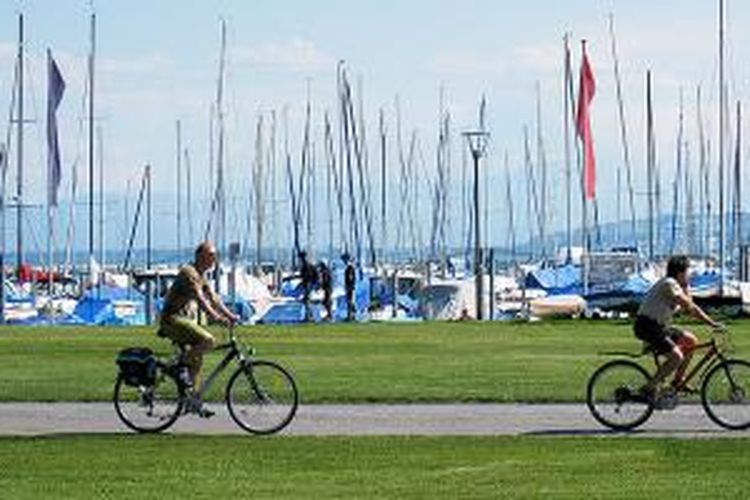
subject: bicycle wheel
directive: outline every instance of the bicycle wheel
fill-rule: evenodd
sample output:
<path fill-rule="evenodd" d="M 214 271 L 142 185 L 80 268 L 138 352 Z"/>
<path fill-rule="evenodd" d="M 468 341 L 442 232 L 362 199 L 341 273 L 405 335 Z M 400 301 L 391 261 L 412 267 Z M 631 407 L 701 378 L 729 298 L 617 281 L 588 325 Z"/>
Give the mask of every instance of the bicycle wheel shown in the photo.
<path fill-rule="evenodd" d="M 594 418 L 602 424 L 615 430 L 632 430 L 645 422 L 653 412 L 653 402 L 639 394 L 639 389 L 647 383 L 650 377 L 644 368 L 636 363 L 625 360 L 616 360 L 607 363 L 596 370 L 589 380 L 587 388 L 587 405 Z"/>
<path fill-rule="evenodd" d="M 153 384 L 133 386 L 126 383 L 123 376 L 119 375 L 115 385 L 113 401 L 117 415 L 125 425 L 136 431 L 146 433 L 153 433 L 165 430 L 175 422 L 182 412 L 183 401 L 177 381 L 170 375 L 165 372 L 160 365 L 157 369 L 156 379 Z"/>
<path fill-rule="evenodd" d="M 704 379 L 701 389 L 701 401 L 704 409 L 709 418 L 719 425 L 726 428 L 736 430 L 746 429 L 750 427 L 750 363 L 742 360 L 728 360 L 720 363 L 709 371 Z"/>
<path fill-rule="evenodd" d="M 230 415 L 237 424 L 247 431 L 256 434 L 271 434 L 279 431 L 289 424 L 295 415 L 298 404 L 298 392 L 294 378 L 281 366 L 271 361 L 248 361 L 236 370 L 228 382 L 226 393 L 226 401 Z"/>

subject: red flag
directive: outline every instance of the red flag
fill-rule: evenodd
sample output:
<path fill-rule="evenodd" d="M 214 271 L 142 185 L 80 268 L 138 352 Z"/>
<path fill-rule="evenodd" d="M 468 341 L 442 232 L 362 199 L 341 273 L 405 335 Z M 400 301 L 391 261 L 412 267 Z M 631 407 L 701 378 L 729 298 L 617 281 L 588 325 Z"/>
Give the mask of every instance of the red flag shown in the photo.
<path fill-rule="evenodd" d="M 595 82 L 593 72 L 586 51 L 586 46 L 584 41 L 583 46 L 583 56 L 580 73 L 578 105 L 577 114 L 577 133 L 583 142 L 584 148 L 584 190 L 587 199 L 595 199 L 596 175 L 596 164 L 594 151 L 593 138 L 591 131 L 589 108 L 595 93 Z"/>

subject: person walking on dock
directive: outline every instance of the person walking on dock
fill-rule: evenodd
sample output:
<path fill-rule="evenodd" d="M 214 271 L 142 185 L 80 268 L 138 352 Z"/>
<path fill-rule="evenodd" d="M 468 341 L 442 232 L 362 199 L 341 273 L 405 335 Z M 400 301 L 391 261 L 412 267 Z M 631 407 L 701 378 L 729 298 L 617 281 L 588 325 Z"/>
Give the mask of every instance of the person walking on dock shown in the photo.
<path fill-rule="evenodd" d="M 344 278 L 345 286 L 345 292 L 347 308 L 347 312 L 346 321 L 353 321 L 355 318 L 355 302 L 354 297 L 356 281 L 356 270 L 352 258 L 346 253 L 341 257 L 345 264 Z"/>
<path fill-rule="evenodd" d="M 318 273 L 320 286 L 323 292 L 323 304 L 325 308 L 327 321 L 333 321 L 332 300 L 332 295 L 333 281 L 331 271 L 324 261 L 318 263 Z"/>
<path fill-rule="evenodd" d="M 304 321 L 309 323 L 313 318 L 312 311 L 310 307 L 310 296 L 317 281 L 317 271 L 307 258 L 307 252 L 303 250 L 299 252 L 301 284 L 303 293 L 303 298 L 304 312 L 305 316 Z"/>

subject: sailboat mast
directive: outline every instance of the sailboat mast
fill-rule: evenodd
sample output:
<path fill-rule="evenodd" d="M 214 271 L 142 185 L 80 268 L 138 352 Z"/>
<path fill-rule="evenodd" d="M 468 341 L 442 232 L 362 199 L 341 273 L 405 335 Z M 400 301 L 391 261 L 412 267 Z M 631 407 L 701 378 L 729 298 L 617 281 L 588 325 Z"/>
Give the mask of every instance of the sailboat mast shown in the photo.
<path fill-rule="evenodd" d="M 386 219 L 387 213 L 387 156 L 387 134 L 385 124 L 384 111 L 382 106 L 379 113 L 380 156 L 381 162 L 380 176 L 381 192 L 381 262 L 385 262 L 387 249 L 387 223 Z"/>
<path fill-rule="evenodd" d="M 564 34 L 564 72 L 563 91 L 564 113 L 563 117 L 564 133 L 565 167 L 566 199 L 566 262 L 570 263 L 572 259 L 572 217 L 571 178 L 571 159 L 570 136 L 570 99 L 567 98 L 569 82 L 572 78 L 569 43 L 569 33 Z M 514 240 L 513 257 L 515 263 L 515 242 Z"/>
<path fill-rule="evenodd" d="M 184 150 L 184 156 L 186 180 L 186 201 L 187 207 L 190 207 L 187 214 L 187 221 L 188 239 L 190 245 L 194 244 L 193 231 L 192 189 L 191 169 L 189 152 L 186 147 Z"/>
<path fill-rule="evenodd" d="M 614 75 L 616 83 L 616 90 L 620 123 L 620 132 L 623 151 L 623 160 L 625 168 L 628 187 L 628 196 L 631 221 L 631 233 L 632 241 L 637 245 L 635 205 L 633 187 L 629 147 L 626 124 L 620 72 L 619 67 L 619 59 L 617 53 L 614 26 L 614 15 L 610 12 L 609 23 L 612 55 L 614 63 Z M 618 186 L 618 200 L 620 195 L 620 190 Z M 618 216 L 618 228 L 620 221 Z M 620 174 L 618 168 L 618 179 Z M 618 201 L 618 211 L 620 206 Z"/>
<path fill-rule="evenodd" d="M 547 240 L 546 227 L 548 215 L 547 208 L 548 193 L 547 186 L 547 169 L 542 132 L 541 103 L 541 84 L 537 80 L 536 89 L 537 148 L 537 164 L 540 171 L 540 188 L 541 192 L 539 198 L 539 227 L 541 246 L 541 255 L 543 260 L 547 260 Z"/>
<path fill-rule="evenodd" d="M 736 107 L 736 138 L 734 164 L 734 206 L 733 210 L 734 214 L 733 218 L 734 232 L 734 248 L 742 243 L 742 214 L 741 209 L 742 205 L 741 198 L 742 193 L 741 186 L 742 182 L 741 173 L 741 103 L 737 100 Z"/>
<path fill-rule="evenodd" d="M 724 146 L 725 122 L 725 101 L 724 70 L 724 0 L 719 0 L 719 38 L 718 42 L 719 48 L 719 135 L 718 139 L 719 159 L 719 254 L 719 296 L 723 296 L 723 274 L 725 266 L 725 231 L 724 208 L 724 158 L 725 150 Z"/>
<path fill-rule="evenodd" d="M 99 263 L 104 269 L 105 261 L 105 215 L 104 208 L 105 204 L 104 185 L 105 185 L 104 172 L 103 143 L 103 137 L 101 125 L 97 127 L 98 164 L 99 170 L 99 194 L 98 192 L 99 204 L 98 235 L 99 243 Z"/>
<path fill-rule="evenodd" d="M 176 124 L 176 168 L 177 184 L 176 201 L 177 205 L 176 220 L 176 247 L 177 255 L 180 255 L 182 247 L 182 186 L 182 166 L 181 159 L 182 155 L 181 134 L 181 121 L 177 119 Z"/>
<path fill-rule="evenodd" d="M 699 164 L 698 181 L 699 189 L 698 193 L 699 213 L 699 224 L 697 225 L 698 233 L 697 237 L 699 255 L 704 256 L 707 252 L 708 246 L 706 242 L 710 237 L 710 225 L 706 218 L 706 203 L 708 199 L 706 195 L 708 184 L 706 176 L 707 172 L 706 165 L 706 148 L 702 116 L 701 93 L 701 88 L 699 84 L 696 93 L 696 103 L 698 127 L 699 155 Z"/>
<path fill-rule="evenodd" d="M 89 274 L 91 274 L 94 255 L 94 225 L 95 211 L 94 207 L 95 179 L 94 154 L 94 102 L 95 70 L 96 32 L 96 14 L 92 13 L 90 19 L 90 51 L 88 59 L 88 76 L 89 80 L 88 95 L 88 156 L 89 178 L 89 198 L 88 202 L 89 208 Z"/>
<path fill-rule="evenodd" d="M 654 256 L 654 159 L 653 126 L 652 96 L 651 87 L 651 71 L 648 70 L 646 76 L 646 156 L 647 180 L 648 218 L 648 250 L 649 260 L 653 262 Z"/>
<path fill-rule="evenodd" d="M 219 222 L 217 242 L 220 246 L 222 254 L 226 253 L 226 210 L 225 187 L 224 156 L 224 119 L 223 98 L 226 43 L 226 23 L 222 18 L 221 25 L 221 46 L 219 68 L 219 76 L 217 86 L 217 100 L 216 104 L 217 110 L 218 132 L 217 159 L 217 192 L 219 215 Z"/>
<path fill-rule="evenodd" d="M 17 231 L 16 246 L 16 253 L 17 263 L 16 270 L 20 272 L 20 268 L 23 263 L 23 221 L 22 216 L 23 194 L 23 146 L 24 110 L 24 33 L 24 18 L 22 12 L 19 16 L 18 63 L 18 78 L 17 83 L 18 99 L 16 124 L 17 138 L 17 160 L 16 207 L 16 227 Z"/>

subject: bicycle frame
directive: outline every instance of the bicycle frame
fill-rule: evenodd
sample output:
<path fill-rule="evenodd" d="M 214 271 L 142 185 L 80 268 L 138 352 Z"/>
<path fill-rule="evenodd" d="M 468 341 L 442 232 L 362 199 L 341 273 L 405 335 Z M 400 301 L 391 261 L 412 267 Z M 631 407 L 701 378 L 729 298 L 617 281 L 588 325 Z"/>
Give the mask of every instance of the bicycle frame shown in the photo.
<path fill-rule="evenodd" d="M 686 391 L 690 383 L 697 375 L 700 380 L 714 366 L 719 362 L 725 361 L 725 357 L 716 344 L 716 340 L 712 338 L 711 340 L 695 345 L 694 352 L 704 349 L 707 349 L 703 357 L 699 359 L 687 373 L 679 384 L 674 388 L 679 392 Z M 654 354 L 654 359 L 657 369 L 660 365 L 657 354 Z"/>
<path fill-rule="evenodd" d="M 213 351 L 228 350 L 225 356 L 203 381 L 200 386 L 196 391 L 196 396 L 202 398 L 207 392 L 221 373 L 227 368 L 231 362 L 238 359 L 242 365 L 246 360 L 245 354 L 241 350 L 238 345 L 233 331 L 230 331 L 230 338 L 229 342 L 217 346 Z"/>

